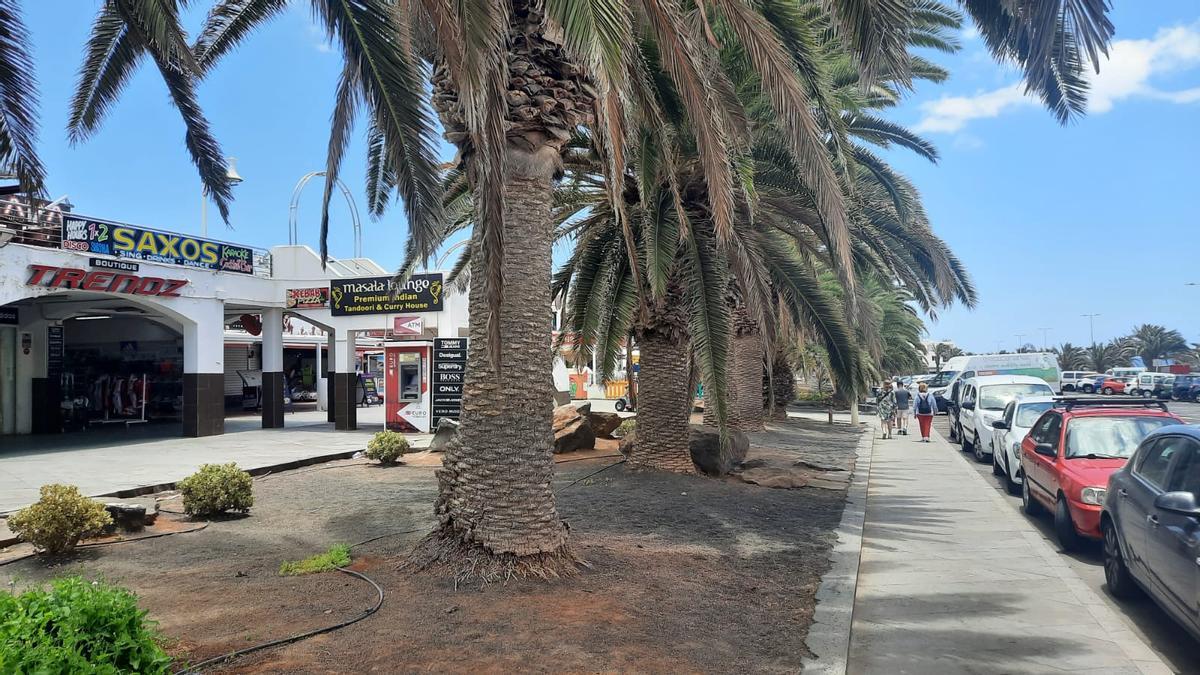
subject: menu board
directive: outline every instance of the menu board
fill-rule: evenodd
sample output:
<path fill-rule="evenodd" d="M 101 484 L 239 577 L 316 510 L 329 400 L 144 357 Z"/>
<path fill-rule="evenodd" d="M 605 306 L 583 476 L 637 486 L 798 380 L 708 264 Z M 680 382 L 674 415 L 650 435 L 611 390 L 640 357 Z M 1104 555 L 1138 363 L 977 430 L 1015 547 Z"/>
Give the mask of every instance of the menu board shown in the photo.
<path fill-rule="evenodd" d="M 466 375 L 468 342 L 468 338 L 439 338 L 434 340 L 432 370 L 432 415 L 431 430 L 435 429 L 442 418 L 458 420 L 461 414 L 463 390 Z"/>

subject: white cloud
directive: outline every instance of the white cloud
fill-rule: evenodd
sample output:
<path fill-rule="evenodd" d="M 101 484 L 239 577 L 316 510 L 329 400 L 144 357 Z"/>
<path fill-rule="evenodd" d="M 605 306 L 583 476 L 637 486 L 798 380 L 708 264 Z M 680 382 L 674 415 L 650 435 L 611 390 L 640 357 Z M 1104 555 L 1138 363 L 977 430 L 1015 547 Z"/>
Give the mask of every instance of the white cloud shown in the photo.
<path fill-rule="evenodd" d="M 1110 59 L 1101 62 L 1101 74 L 1092 76 L 1092 88 L 1089 97 L 1089 114 L 1107 113 L 1118 101 L 1138 97 L 1178 104 L 1200 103 L 1200 87 L 1178 90 L 1163 90 L 1152 85 L 1151 78 L 1189 71 L 1200 66 L 1200 23 L 1190 25 L 1160 29 L 1152 39 L 1116 40 L 1110 48 Z M 1019 108 L 1038 104 L 1035 98 L 1025 95 L 1022 82 L 968 96 L 947 96 L 921 104 L 922 118 L 915 127 L 918 132 L 955 133 L 961 131 L 971 120 L 993 118 Z"/>
<path fill-rule="evenodd" d="M 979 37 L 980 33 L 977 27 L 972 23 L 961 31 L 961 36 L 964 41 L 970 41 Z"/>

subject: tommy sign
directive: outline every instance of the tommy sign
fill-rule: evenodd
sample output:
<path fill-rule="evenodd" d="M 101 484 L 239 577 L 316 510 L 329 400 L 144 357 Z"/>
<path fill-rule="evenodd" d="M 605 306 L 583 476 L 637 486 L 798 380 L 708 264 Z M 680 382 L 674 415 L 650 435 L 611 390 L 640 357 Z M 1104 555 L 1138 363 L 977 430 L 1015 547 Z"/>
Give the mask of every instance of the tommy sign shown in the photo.
<path fill-rule="evenodd" d="M 190 283 L 185 279 L 171 279 L 101 270 L 86 271 L 82 269 L 31 264 L 28 268 L 30 273 L 26 285 L 87 291 L 122 293 L 134 295 L 168 297 L 180 297 L 179 289 Z"/>
<path fill-rule="evenodd" d="M 62 249 L 108 255 L 127 259 L 172 264 L 209 270 L 253 274 L 255 262 L 254 251 L 247 247 L 205 240 L 189 236 L 74 216 L 64 216 L 62 227 Z"/>
<path fill-rule="evenodd" d="M 330 280 L 330 313 L 335 316 L 389 313 L 428 312 L 442 311 L 443 302 L 443 282 L 441 273 L 415 274 L 398 290 L 391 277 L 374 277 Z"/>

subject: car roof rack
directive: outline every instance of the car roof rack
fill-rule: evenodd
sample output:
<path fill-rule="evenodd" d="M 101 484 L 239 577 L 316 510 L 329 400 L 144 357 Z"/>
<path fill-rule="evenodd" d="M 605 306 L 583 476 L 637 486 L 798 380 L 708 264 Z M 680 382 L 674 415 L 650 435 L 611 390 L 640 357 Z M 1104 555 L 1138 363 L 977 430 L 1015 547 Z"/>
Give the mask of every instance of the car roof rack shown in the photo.
<path fill-rule="evenodd" d="M 1059 396 L 1054 398 L 1054 406 L 1069 411 L 1077 407 L 1097 408 L 1102 407 L 1120 408 L 1141 407 L 1147 408 L 1156 407 L 1164 412 L 1168 412 L 1166 402 L 1151 398 L 1130 398 L 1126 399 L 1118 398 L 1084 397 L 1077 397 Z"/>

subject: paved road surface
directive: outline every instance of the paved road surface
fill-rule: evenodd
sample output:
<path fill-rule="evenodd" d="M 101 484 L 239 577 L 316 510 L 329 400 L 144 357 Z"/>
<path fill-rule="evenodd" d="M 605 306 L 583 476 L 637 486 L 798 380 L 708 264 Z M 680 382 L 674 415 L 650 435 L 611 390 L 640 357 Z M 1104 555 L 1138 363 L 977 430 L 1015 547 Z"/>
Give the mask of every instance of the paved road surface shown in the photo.
<path fill-rule="evenodd" d="M 1104 600 L 1109 607 L 1124 619 L 1132 630 L 1137 634 L 1170 666 L 1178 672 L 1200 674 L 1200 644 L 1181 628 L 1152 601 L 1148 599 L 1130 603 L 1116 601 L 1106 590 L 1103 568 L 1102 550 L 1097 544 L 1075 554 L 1062 553 L 1054 534 L 1052 520 L 1048 517 L 1033 519 L 1020 512 L 1021 497 L 1008 494 L 1002 479 L 992 476 L 990 464 L 977 464 L 972 456 L 959 452 L 954 452 L 962 462 L 974 468 L 1014 511 L 1054 547 L 1077 575 Z M 1186 403 L 1169 403 L 1170 410 L 1192 423 L 1200 423 L 1200 404 Z M 947 418 L 939 415 L 935 427 L 948 439 Z"/>

